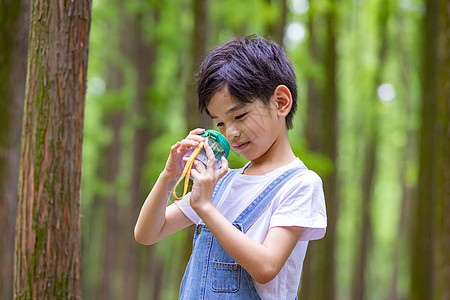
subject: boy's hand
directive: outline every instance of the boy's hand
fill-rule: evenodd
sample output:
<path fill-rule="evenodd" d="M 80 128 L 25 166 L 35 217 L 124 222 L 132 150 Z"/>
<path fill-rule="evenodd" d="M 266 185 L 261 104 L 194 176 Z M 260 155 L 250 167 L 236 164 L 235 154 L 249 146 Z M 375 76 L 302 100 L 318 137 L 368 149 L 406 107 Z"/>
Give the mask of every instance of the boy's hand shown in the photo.
<path fill-rule="evenodd" d="M 213 151 L 207 142 L 205 143 L 204 148 L 208 158 L 206 169 L 202 163 L 195 161 L 195 168 L 190 171 L 193 178 L 193 183 L 190 201 L 191 207 L 196 211 L 207 208 L 208 206 L 212 205 L 212 197 L 214 189 L 217 183 L 228 171 L 228 162 L 224 156 L 221 160 L 222 164 L 220 168 L 216 171 L 216 160 Z"/>
<path fill-rule="evenodd" d="M 181 160 L 188 150 L 192 147 L 197 147 L 200 142 L 205 140 L 205 138 L 199 135 L 206 131 L 204 130 L 206 129 L 199 128 L 192 130 L 186 138 L 172 146 L 170 150 L 170 154 L 165 167 L 163 173 L 170 178 L 177 179 L 181 175 L 182 171 L 180 164 Z"/>

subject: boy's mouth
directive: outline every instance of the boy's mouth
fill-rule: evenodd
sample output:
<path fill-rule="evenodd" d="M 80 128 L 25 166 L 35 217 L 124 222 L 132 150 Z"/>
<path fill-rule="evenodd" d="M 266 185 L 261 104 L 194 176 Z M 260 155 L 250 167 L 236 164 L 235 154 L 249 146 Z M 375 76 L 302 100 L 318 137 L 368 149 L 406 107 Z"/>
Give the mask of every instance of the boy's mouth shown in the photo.
<path fill-rule="evenodd" d="M 233 148 L 237 151 L 243 150 L 250 142 L 248 140 L 247 142 L 243 142 L 235 144 L 232 145 Z"/>

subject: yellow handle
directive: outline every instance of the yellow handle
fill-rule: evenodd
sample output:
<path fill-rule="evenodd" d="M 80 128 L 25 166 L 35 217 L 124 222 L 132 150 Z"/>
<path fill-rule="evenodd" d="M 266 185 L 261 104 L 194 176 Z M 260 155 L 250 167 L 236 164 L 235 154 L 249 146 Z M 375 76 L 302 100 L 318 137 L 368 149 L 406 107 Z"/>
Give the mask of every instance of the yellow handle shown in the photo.
<path fill-rule="evenodd" d="M 193 152 L 186 163 L 185 167 L 178 181 L 175 186 L 172 194 L 174 199 L 176 200 L 180 200 L 186 195 L 188 187 L 189 180 L 191 172 L 191 169 L 196 157 L 201 150 L 204 146 L 204 142 L 200 142 L 200 143 L 197 147 Z M 183 179 L 183 177 L 185 181 L 184 184 L 184 189 L 183 193 L 181 197 L 176 196 L 176 189 L 179 184 Z"/>

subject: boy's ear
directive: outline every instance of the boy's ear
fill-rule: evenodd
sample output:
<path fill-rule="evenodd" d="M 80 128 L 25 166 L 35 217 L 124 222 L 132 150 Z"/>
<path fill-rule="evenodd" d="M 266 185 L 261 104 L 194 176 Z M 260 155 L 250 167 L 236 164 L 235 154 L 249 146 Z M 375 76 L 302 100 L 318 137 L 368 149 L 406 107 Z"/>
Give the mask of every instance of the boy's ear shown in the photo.
<path fill-rule="evenodd" d="M 272 96 L 276 106 L 278 116 L 282 117 L 286 117 L 290 111 L 292 106 L 292 96 L 290 90 L 284 85 L 278 85 L 275 90 Z"/>

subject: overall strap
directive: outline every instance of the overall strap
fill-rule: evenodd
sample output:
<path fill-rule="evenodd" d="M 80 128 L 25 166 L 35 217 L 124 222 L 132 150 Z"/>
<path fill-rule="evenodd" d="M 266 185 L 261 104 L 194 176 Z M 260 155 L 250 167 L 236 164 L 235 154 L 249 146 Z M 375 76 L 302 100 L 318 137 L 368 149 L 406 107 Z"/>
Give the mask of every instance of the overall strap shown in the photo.
<path fill-rule="evenodd" d="M 267 208 L 275 196 L 286 182 L 295 175 L 302 171 L 308 169 L 303 166 L 302 167 L 294 168 L 288 170 L 283 173 L 269 184 L 249 205 L 236 219 L 233 223 L 242 226 L 242 231 L 245 233 L 254 223 L 262 214 Z"/>
<path fill-rule="evenodd" d="M 218 202 L 221 198 L 226 188 L 229 184 L 233 178 L 236 173 L 240 170 L 238 169 L 229 169 L 227 173 L 219 180 L 213 192 L 212 199 L 213 205 L 216 206 Z M 201 219 L 199 225 L 204 225 L 204 223 Z"/>
<path fill-rule="evenodd" d="M 241 169 L 229 169 L 227 173 L 219 180 L 213 192 L 212 199 L 214 205 L 217 205 L 218 202 L 221 198 L 226 188 L 229 184 L 234 176 Z"/>

